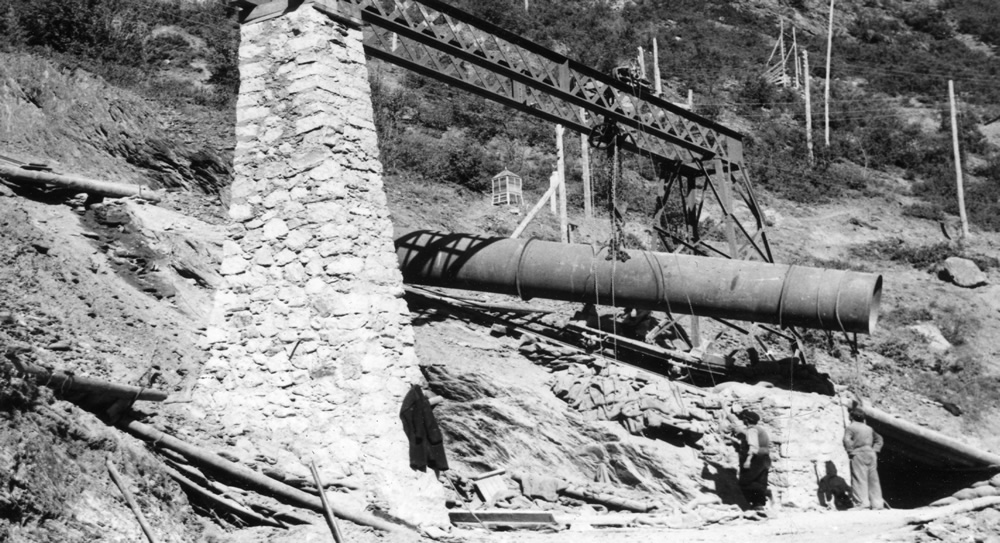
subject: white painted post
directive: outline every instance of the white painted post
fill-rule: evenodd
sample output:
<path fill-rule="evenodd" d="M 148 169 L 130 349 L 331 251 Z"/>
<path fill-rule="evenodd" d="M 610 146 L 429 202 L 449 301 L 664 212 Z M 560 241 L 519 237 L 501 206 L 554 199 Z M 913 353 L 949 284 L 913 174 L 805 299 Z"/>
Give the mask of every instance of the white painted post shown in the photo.
<path fill-rule="evenodd" d="M 689 88 L 688 92 L 687 103 L 687 109 L 692 111 L 693 107 L 693 90 Z"/>
<path fill-rule="evenodd" d="M 640 75 L 644 80 L 647 76 L 645 62 L 645 58 L 644 51 L 642 47 L 638 47 L 638 58 L 637 56 L 639 67 Z"/>
<path fill-rule="evenodd" d="M 557 171 L 559 179 L 559 187 L 557 192 L 559 201 L 560 233 L 560 238 L 563 243 L 568 243 L 568 231 L 569 229 L 567 211 L 567 201 L 565 171 L 565 159 L 563 141 L 564 127 L 561 125 L 556 125 L 557 154 Z"/>
<path fill-rule="evenodd" d="M 662 86 L 661 77 L 658 59 L 658 44 L 655 37 L 653 40 L 653 65 L 654 85 L 654 89 L 657 96 L 662 95 Z"/>
<path fill-rule="evenodd" d="M 799 90 L 800 86 L 800 82 L 801 78 L 799 66 L 799 59 L 797 45 L 797 40 L 795 28 L 793 25 L 792 30 L 793 38 L 792 53 L 792 57 L 794 64 L 795 71 L 795 75 L 794 88 Z"/>
<path fill-rule="evenodd" d="M 830 144 L 829 110 L 830 94 L 830 81 L 832 42 L 833 23 L 834 11 L 834 0 L 830 1 L 829 23 L 826 62 L 826 75 L 825 96 L 824 113 L 825 135 L 825 144 L 828 148 Z"/>
<path fill-rule="evenodd" d="M 780 52 L 781 74 L 782 87 L 787 87 L 786 58 L 786 51 L 784 39 L 784 23 L 783 18 L 780 18 L 780 29 L 779 40 Z"/>
<path fill-rule="evenodd" d="M 956 105 L 954 93 L 954 85 L 952 80 L 949 80 L 948 84 L 951 109 L 951 119 L 956 178 L 958 202 L 963 238 L 970 237 L 964 199 L 963 177 L 959 145 L 959 139 L 957 121 Z"/>
<path fill-rule="evenodd" d="M 808 153 L 808 159 L 811 167 L 814 163 L 814 159 L 812 135 L 811 101 L 810 80 L 810 76 L 808 60 L 808 51 L 803 49 L 802 53 L 804 88 L 805 114 L 806 126 L 806 141 Z"/>

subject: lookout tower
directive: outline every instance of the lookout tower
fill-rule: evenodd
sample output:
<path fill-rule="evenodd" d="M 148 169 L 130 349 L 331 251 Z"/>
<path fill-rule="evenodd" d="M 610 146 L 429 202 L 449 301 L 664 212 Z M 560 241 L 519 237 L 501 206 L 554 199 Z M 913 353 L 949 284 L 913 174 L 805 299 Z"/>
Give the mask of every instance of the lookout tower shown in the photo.
<path fill-rule="evenodd" d="M 492 178 L 492 203 L 494 206 L 499 205 L 520 205 L 523 203 L 522 192 L 522 178 L 505 168 L 504 170 Z"/>

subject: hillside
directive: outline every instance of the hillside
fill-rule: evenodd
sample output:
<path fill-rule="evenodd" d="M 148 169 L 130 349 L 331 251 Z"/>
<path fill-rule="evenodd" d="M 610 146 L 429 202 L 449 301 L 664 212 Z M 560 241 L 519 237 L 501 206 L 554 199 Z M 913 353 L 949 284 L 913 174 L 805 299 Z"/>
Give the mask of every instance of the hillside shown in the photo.
<path fill-rule="evenodd" d="M 847 336 L 805 331 L 808 379 L 683 388 L 681 404 L 731 402 L 764 408 L 780 440 L 815 432 L 803 442 L 827 458 L 838 437 L 836 400 L 809 387 L 832 383 L 835 390 L 986 451 L 1000 454 L 1000 343 L 993 331 L 1000 327 L 1000 202 L 1000 135 L 996 89 L 999 8 L 986 0 L 838 2 L 829 148 L 815 124 L 817 165 L 806 162 L 802 95 L 759 81 L 782 16 L 812 56 L 814 124 L 819 122 L 827 11 L 821 0 L 601 1 L 536 1 L 525 15 L 521 2 L 454 1 L 456 5 L 606 71 L 626 61 L 637 46 L 658 38 L 669 100 L 681 102 L 692 88 L 695 110 L 745 133 L 750 172 L 765 210 L 777 262 L 882 273 L 885 283 L 878 330 L 853 348 Z M 229 186 L 233 173 L 237 25 L 214 3 L 139 0 L 0 2 L 0 158 L 46 164 L 59 171 L 166 190 L 159 204 L 109 199 L 96 204 L 79 195 L 0 182 L 0 347 L 73 374 L 169 390 L 167 403 L 137 403 L 140 419 L 249 467 L 302 468 L 293 454 L 247 438 L 246 421 L 218 416 L 191 393 L 207 381 L 227 391 L 236 386 L 208 362 L 203 343 L 229 229 Z M 805 501 L 813 491 L 788 482 L 812 481 L 806 451 L 785 455 L 777 487 L 794 503 L 764 522 L 740 516 L 729 448 L 723 443 L 714 406 L 706 420 L 690 420 L 701 437 L 633 435 L 619 422 L 591 420 L 552 392 L 565 368 L 509 331 L 511 326 L 563 327 L 579 306 L 537 299 L 529 304 L 551 314 L 497 324 L 456 314 L 410 295 L 416 350 L 429 389 L 446 400 L 437 410 L 455 475 L 440 498 L 462 505 L 468 476 L 500 466 L 584 482 L 605 469 L 611 492 L 656 504 L 646 535 L 715 542 L 737 534 L 796 541 L 853 540 L 989 537 L 1000 525 L 996 509 L 908 528 L 904 508 L 921 506 L 983 478 L 979 473 L 925 486 L 898 460 L 885 468 L 886 494 L 899 510 L 878 518 L 859 511 L 834 518 Z M 141 536 L 132 514 L 106 473 L 105 461 L 116 463 L 163 541 L 289 541 L 327 537 L 320 516 L 308 514 L 315 526 L 286 530 L 253 525 L 240 515 L 221 515 L 167 476 L 168 455 L 117 428 L 106 404 L 91 405 L 18 374 L 7 356 L 0 363 L 0 541 L 137 541 Z M 551 126 L 416 75 L 369 59 L 376 122 L 392 226 L 508 236 L 544 191 L 555 161 Z M 658 188 L 656 167 L 642 157 L 627 157 L 617 199 L 627 202 L 626 230 L 631 249 L 661 250 L 649 216 Z M 594 152 L 597 218 L 583 218 L 579 138 L 567 137 L 570 212 L 577 242 L 601 245 L 610 239 L 608 160 Z M 960 240 L 946 103 L 948 78 L 958 85 L 971 237 Z M 337 480 L 336 504 L 379 512 L 379 502 L 355 482 L 370 473 L 349 473 L 333 462 L 321 465 L 324 478 Z M 490 205 L 489 178 L 506 166 L 525 178 L 525 204 L 516 209 Z M 985 275 L 986 285 L 964 289 L 945 279 L 941 265 L 952 255 L 974 260 Z M 706 324 L 711 354 L 743 361 L 755 349 Z M 269 515 L 284 508 L 280 502 L 218 482 L 231 497 Z M 523 535 L 431 531 L 424 534 L 446 540 L 521 541 Z M 559 220 L 544 209 L 525 235 L 556 240 Z M 341 522 L 351 542 L 389 539 L 363 526 Z M 448 292 L 484 303 L 525 304 L 499 295 Z M 280 418 L 287 399 L 261 398 L 260 412 Z M 665 383 L 625 368 L 613 376 L 650 386 Z M 636 537 L 630 528 L 586 535 L 613 541 Z M 542 505 L 569 515 L 591 506 L 567 502 Z M 579 533 L 533 534 L 526 540 L 568 541 Z"/>

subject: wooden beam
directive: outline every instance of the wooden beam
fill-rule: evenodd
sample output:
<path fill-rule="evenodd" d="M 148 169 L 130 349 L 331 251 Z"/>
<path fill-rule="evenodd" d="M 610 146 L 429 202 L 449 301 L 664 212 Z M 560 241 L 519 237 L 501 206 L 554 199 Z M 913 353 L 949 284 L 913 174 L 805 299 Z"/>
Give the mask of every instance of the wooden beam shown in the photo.
<path fill-rule="evenodd" d="M 484 525 L 489 528 L 504 527 L 527 529 L 545 526 L 552 526 L 557 524 L 553 514 L 547 511 L 501 510 L 457 511 L 450 511 L 448 515 L 452 524 L 461 524 Z"/>
<path fill-rule="evenodd" d="M 51 185 L 86 193 L 115 198 L 124 197 L 136 197 L 155 202 L 159 201 L 163 197 L 161 193 L 143 185 L 135 185 L 96 180 L 74 175 L 57 174 L 45 171 L 31 170 L 4 164 L 0 164 L 0 178 L 19 185 L 27 185 L 44 188 Z"/>
<path fill-rule="evenodd" d="M 544 205 L 548 199 L 553 197 L 557 189 L 557 185 L 551 185 L 547 192 L 544 194 L 516 228 L 510 237 L 513 238 L 517 238 L 526 228 L 531 221 L 537 214 Z"/>

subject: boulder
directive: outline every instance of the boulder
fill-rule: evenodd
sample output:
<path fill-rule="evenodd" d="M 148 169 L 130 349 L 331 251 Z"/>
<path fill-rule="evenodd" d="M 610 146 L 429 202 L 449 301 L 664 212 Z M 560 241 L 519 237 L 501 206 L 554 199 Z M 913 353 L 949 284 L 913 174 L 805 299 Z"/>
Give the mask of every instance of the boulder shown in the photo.
<path fill-rule="evenodd" d="M 965 288 L 975 288 L 987 284 L 987 278 L 984 272 L 981 271 L 975 263 L 968 259 L 957 257 L 950 257 L 942 264 L 941 271 L 942 278 L 951 282 L 958 286 Z"/>
<path fill-rule="evenodd" d="M 939 328 L 933 324 L 929 323 L 921 323 L 910 326 L 909 328 L 914 331 L 922 337 L 928 342 L 928 349 L 933 353 L 941 354 L 949 350 L 952 346 L 948 340 L 943 335 Z"/>

